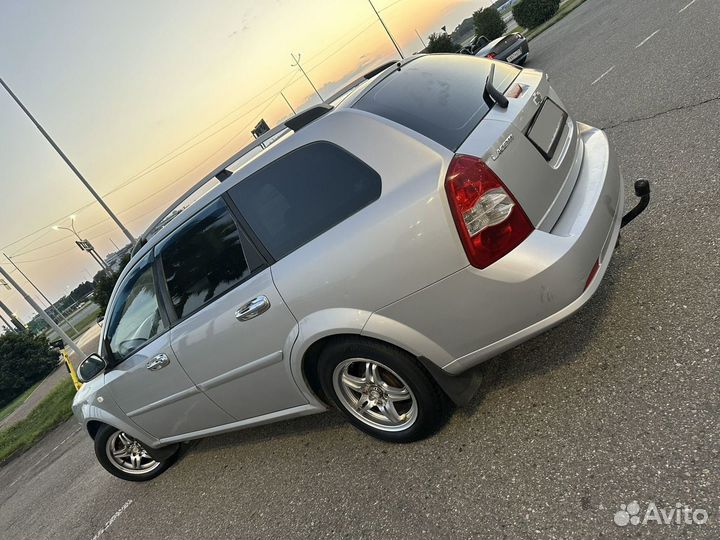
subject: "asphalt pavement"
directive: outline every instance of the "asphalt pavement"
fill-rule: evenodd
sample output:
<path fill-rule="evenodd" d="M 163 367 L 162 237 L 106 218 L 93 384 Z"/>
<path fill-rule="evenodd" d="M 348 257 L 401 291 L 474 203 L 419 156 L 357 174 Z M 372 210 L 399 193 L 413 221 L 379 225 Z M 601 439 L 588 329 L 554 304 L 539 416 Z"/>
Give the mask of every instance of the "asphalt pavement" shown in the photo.
<path fill-rule="evenodd" d="M 173 468 L 149 484 L 131 484 L 111 477 L 95 462 L 90 439 L 72 421 L 62 426 L 31 450 L 0 470 L 0 536 L 10 538 L 400 538 L 509 537 L 513 538 L 674 537 L 713 538 L 720 536 L 719 412 L 718 383 L 720 231 L 720 46 L 717 37 L 720 3 L 713 0 L 589 0 L 533 42 L 528 67 L 545 70 L 574 118 L 606 129 L 618 153 L 627 186 L 628 207 L 632 199 L 632 181 L 644 177 L 652 183 L 652 201 L 648 210 L 625 230 L 600 291 L 581 312 L 558 327 L 481 366 L 484 382 L 470 406 L 457 411 L 446 428 L 431 439 L 410 445 L 389 445 L 374 440 L 350 428 L 336 412 L 266 426 L 191 443 Z M 619 524 L 639 507 L 639 518 L 653 504 L 667 513 L 683 504 L 709 515 L 704 524 Z"/>

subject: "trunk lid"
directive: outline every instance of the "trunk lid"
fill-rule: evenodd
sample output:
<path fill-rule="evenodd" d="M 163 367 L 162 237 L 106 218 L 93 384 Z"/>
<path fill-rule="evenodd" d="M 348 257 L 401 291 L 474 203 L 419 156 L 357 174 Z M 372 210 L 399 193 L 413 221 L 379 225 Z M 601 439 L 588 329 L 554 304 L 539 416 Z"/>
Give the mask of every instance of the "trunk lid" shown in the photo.
<path fill-rule="evenodd" d="M 517 98 L 510 98 L 506 110 L 495 105 L 457 150 L 457 154 L 466 154 L 481 157 L 511 192 L 537 229 L 549 231 L 557 220 L 568 199 L 579 173 L 583 149 L 576 124 L 566 112 L 563 103 L 551 87 L 545 75 L 539 71 L 526 69 L 513 81 L 520 86 L 521 92 Z"/>

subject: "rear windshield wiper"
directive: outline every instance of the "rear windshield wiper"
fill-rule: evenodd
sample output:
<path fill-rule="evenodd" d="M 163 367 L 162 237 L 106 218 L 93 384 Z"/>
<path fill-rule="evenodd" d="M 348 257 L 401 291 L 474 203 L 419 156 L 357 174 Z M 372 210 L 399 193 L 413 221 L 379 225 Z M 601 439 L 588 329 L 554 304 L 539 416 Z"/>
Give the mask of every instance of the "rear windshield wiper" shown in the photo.
<path fill-rule="evenodd" d="M 490 67 L 490 71 L 486 80 L 485 87 L 485 91 L 490 98 L 499 106 L 502 108 L 508 108 L 508 100 L 498 89 L 494 87 L 492 82 L 494 77 L 495 69 L 494 63 L 492 63 Z"/>

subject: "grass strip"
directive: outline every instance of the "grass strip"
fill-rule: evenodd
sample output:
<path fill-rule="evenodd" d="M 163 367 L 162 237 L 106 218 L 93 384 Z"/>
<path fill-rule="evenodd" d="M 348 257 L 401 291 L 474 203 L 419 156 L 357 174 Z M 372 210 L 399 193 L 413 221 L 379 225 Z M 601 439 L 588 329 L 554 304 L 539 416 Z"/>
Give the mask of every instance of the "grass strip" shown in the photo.
<path fill-rule="evenodd" d="M 0 421 L 4 420 L 25 402 L 30 395 L 38 386 L 43 380 L 37 382 L 16 398 L 11 402 L 3 407 L 0 411 Z"/>
<path fill-rule="evenodd" d="M 48 432 L 66 420 L 72 415 L 71 406 L 75 391 L 72 381 L 68 379 L 63 381 L 44 398 L 26 418 L 14 425 L 0 431 L 0 464 L 14 454 L 24 451 L 32 445 Z"/>

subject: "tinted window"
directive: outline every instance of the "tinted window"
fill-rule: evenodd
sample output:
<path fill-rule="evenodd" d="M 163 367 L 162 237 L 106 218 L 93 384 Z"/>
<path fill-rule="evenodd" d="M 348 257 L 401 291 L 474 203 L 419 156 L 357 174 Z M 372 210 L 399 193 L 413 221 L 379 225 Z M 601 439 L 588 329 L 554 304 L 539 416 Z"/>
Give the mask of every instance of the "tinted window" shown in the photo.
<path fill-rule="evenodd" d="M 486 60 L 466 55 L 427 55 L 412 61 L 377 84 L 356 103 L 354 107 L 381 116 L 405 126 L 439 143 L 454 152 L 490 110 L 483 97 L 485 83 L 489 72 L 490 63 Z M 493 84 L 503 93 L 521 70 L 510 65 L 497 63 Z"/>
<path fill-rule="evenodd" d="M 180 318 L 194 311 L 246 278 L 260 263 L 255 255 L 251 253 L 250 260 L 246 257 L 246 250 L 237 226 L 223 199 L 218 199 L 197 213 L 156 247 L 156 255 L 161 258 L 164 275 L 176 315 Z"/>
<path fill-rule="evenodd" d="M 476 55 L 483 56 L 487 54 L 492 51 L 503 38 L 502 37 L 496 39 L 489 42 L 485 42 L 485 44 L 481 49 L 476 51 Z"/>
<path fill-rule="evenodd" d="M 381 180 L 379 175 L 364 163 L 335 145 L 325 142 L 316 142 L 298 149 L 280 158 L 242 181 L 228 192 L 244 217 L 266 248 L 275 259 L 279 259 L 331 228 L 377 199 L 381 192 Z"/>
<path fill-rule="evenodd" d="M 516 42 L 519 38 L 514 34 L 510 34 L 500 40 L 494 48 L 499 52 L 504 50 Z"/>
<path fill-rule="evenodd" d="M 161 318 L 154 280 L 151 256 L 147 255 L 129 272 L 116 296 L 109 319 L 108 329 L 106 335 L 110 341 L 110 349 L 117 360 L 125 359 L 147 342 L 164 331 L 166 327 Z"/>

